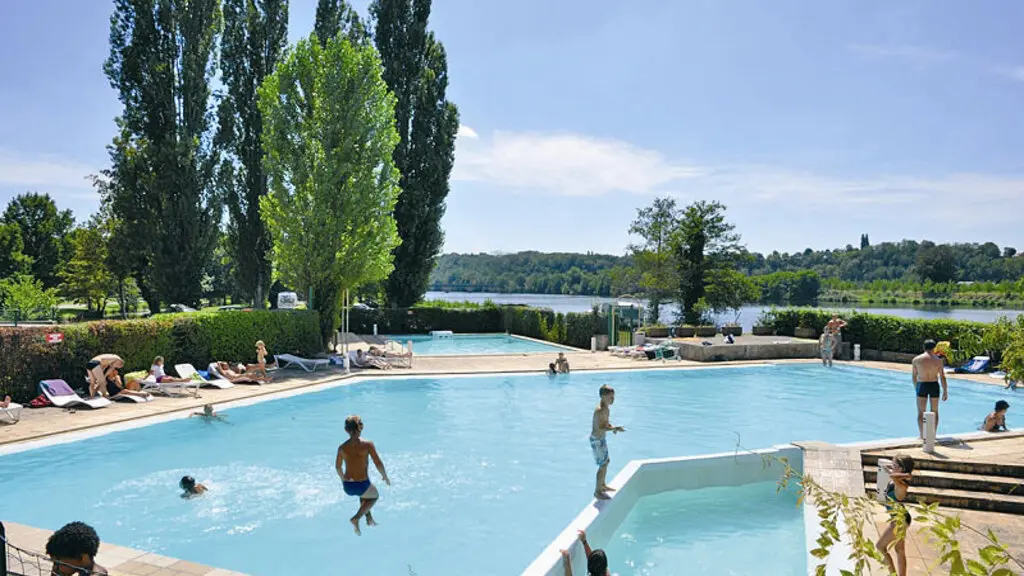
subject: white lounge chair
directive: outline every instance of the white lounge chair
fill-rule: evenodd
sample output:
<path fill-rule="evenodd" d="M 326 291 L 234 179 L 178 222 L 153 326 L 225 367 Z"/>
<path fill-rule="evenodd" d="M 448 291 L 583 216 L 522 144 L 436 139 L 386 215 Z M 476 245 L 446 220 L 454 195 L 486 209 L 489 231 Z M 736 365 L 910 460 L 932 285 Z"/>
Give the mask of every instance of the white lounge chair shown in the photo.
<path fill-rule="evenodd" d="M 209 387 L 221 389 L 231 388 L 235 385 L 228 380 L 223 378 L 218 378 L 214 380 L 210 380 L 204 379 L 192 365 L 187 364 L 179 364 L 175 365 L 175 369 L 179 376 L 183 378 L 190 378 L 199 383 L 200 387 Z"/>
<path fill-rule="evenodd" d="M 9 424 L 16 424 L 20 419 L 23 408 L 23 406 L 12 401 L 8 406 L 0 409 L 0 423 Z"/>
<path fill-rule="evenodd" d="M 56 407 L 67 408 L 79 407 L 98 408 L 103 408 L 108 406 L 112 403 L 109 399 L 101 397 L 84 399 L 77 394 L 65 381 L 58 379 L 40 381 L 39 385 L 41 393 Z"/>
<path fill-rule="evenodd" d="M 329 359 L 306 359 L 290 354 L 281 354 L 274 356 L 276 364 L 283 369 L 293 364 L 297 365 L 307 372 L 314 372 L 317 367 L 322 366 L 328 366 Z"/>

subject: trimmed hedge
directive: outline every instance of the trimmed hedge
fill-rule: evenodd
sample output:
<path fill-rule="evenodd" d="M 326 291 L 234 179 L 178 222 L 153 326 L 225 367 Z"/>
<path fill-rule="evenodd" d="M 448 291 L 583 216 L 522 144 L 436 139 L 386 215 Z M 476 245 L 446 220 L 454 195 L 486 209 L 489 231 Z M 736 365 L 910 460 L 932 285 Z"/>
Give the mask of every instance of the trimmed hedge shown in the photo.
<path fill-rule="evenodd" d="M 161 315 L 145 320 L 113 320 L 45 327 L 0 328 L 0 395 L 9 394 L 17 401 L 24 402 L 36 396 L 38 381 L 61 377 L 74 387 L 80 387 L 85 376 L 85 364 L 99 353 L 116 353 L 125 360 L 125 371 L 148 370 L 155 356 L 164 356 L 167 366 L 188 362 L 201 369 L 214 360 L 255 362 L 255 341 L 264 340 L 270 353 L 292 353 L 309 356 L 322 351 L 317 313 L 309 311 L 254 311 L 250 312 L 220 312 Z M 47 345 L 44 334 L 55 331 L 64 333 L 64 342 Z"/>
<path fill-rule="evenodd" d="M 606 318 L 595 311 L 588 313 L 556 313 L 551 310 L 509 306 L 504 309 L 504 330 L 512 333 L 584 349 L 589 349 L 591 336 L 608 333 Z"/>
<path fill-rule="evenodd" d="M 389 309 L 353 309 L 349 311 L 350 332 L 357 334 L 372 334 L 374 323 L 378 328 L 378 334 L 421 334 L 436 330 L 448 330 L 461 333 L 489 333 L 504 332 L 501 308 L 494 306 L 469 309 L 459 309 L 424 307 Z"/>
<path fill-rule="evenodd" d="M 591 335 L 607 333 L 606 317 L 595 313 L 556 313 L 549 309 L 541 309 L 518 306 L 494 306 L 468 309 L 422 307 L 391 309 L 352 309 L 349 316 L 351 332 L 358 334 L 373 334 L 373 324 L 377 325 L 379 334 L 414 334 L 427 333 L 433 330 L 450 330 L 457 333 L 494 333 L 507 332 L 589 350 Z"/>
<path fill-rule="evenodd" d="M 954 347 L 960 346 L 960 340 L 972 334 L 979 340 L 992 325 L 980 322 L 945 320 L 928 320 L 903 318 L 895 316 L 860 313 L 841 314 L 841 318 L 849 324 L 842 330 L 843 342 L 859 343 L 863 348 L 884 351 L 916 354 L 922 352 L 922 345 L 925 340 L 950 341 Z M 776 334 L 793 336 L 796 327 L 814 328 L 820 331 L 831 318 L 833 312 L 817 309 L 787 309 L 773 310 L 770 314 Z"/>

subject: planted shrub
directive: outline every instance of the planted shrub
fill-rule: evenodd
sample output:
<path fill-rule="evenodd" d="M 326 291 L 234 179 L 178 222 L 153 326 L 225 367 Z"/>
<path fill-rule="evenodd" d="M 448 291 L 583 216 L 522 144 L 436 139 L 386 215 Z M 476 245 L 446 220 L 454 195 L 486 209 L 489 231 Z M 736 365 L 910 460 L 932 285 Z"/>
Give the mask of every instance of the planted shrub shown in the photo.
<path fill-rule="evenodd" d="M 115 353 L 125 360 L 125 372 L 148 369 L 155 356 L 165 356 L 167 366 L 188 362 L 200 368 L 215 360 L 255 362 L 255 341 L 263 340 L 271 354 L 292 353 L 309 356 L 322 352 L 317 312 L 312 311 L 254 311 L 246 312 L 163 315 L 143 320 L 114 320 L 46 327 L 0 328 L 0 395 L 10 394 L 18 401 L 28 401 L 37 394 L 38 381 L 60 377 L 76 388 L 84 383 L 86 363 L 98 353 Z M 64 342 L 47 345 L 45 334 L 57 329 L 64 334 Z"/>

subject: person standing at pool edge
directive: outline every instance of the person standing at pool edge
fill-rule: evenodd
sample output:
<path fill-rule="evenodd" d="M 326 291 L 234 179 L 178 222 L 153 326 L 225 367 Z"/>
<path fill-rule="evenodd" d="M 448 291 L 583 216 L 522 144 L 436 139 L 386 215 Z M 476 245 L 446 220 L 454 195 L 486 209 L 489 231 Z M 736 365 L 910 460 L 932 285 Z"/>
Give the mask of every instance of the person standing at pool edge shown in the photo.
<path fill-rule="evenodd" d="M 599 390 L 600 401 L 594 410 L 590 440 L 591 449 L 595 462 L 599 468 L 597 472 L 594 497 L 600 500 L 611 499 L 607 492 L 614 490 L 606 484 L 607 467 L 610 461 L 606 439 L 607 430 L 616 433 L 626 431 L 622 426 L 613 426 L 610 422 L 610 407 L 615 401 L 615 392 L 613 388 L 607 385 L 602 385 Z"/>
<path fill-rule="evenodd" d="M 924 416 L 926 404 L 930 403 L 930 409 L 935 415 L 936 430 L 938 429 L 939 417 L 938 408 L 941 382 L 941 400 L 945 402 L 948 398 L 947 382 L 944 371 L 944 361 L 934 354 L 936 342 L 930 339 L 924 342 L 924 352 L 913 359 L 912 364 L 912 379 L 916 392 L 918 424 L 920 437 L 924 439 Z"/>
<path fill-rule="evenodd" d="M 345 494 L 360 497 L 360 506 L 355 516 L 350 519 L 357 535 L 361 535 L 359 520 L 365 515 L 368 526 L 375 526 L 376 523 L 370 511 L 379 497 L 376 487 L 370 482 L 368 474 L 368 460 L 372 459 L 384 482 L 390 486 L 390 481 L 373 442 L 361 438 L 363 423 L 358 415 L 352 415 L 345 419 L 345 430 L 351 437 L 338 448 L 335 465 L 337 473 L 342 480 Z"/>

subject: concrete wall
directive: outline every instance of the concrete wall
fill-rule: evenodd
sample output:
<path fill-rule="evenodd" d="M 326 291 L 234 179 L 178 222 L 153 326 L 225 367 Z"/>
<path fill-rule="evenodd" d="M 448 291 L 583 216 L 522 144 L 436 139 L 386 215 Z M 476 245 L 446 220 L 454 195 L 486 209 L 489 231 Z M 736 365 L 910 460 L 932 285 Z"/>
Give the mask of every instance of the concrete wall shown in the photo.
<path fill-rule="evenodd" d="M 861 349 L 861 360 L 880 361 L 908 364 L 911 363 L 916 354 L 884 351 L 880 351 L 871 349 Z"/>
<path fill-rule="evenodd" d="M 728 453 L 689 457 L 631 461 L 610 484 L 616 489 L 614 498 L 606 501 L 594 501 L 545 549 L 523 573 L 524 576 L 565 576 L 560 553 L 561 548 L 569 550 L 574 575 L 585 575 L 586 562 L 582 547 L 577 538 L 577 529 L 586 530 L 590 542 L 594 548 L 604 547 L 627 516 L 639 498 L 667 491 L 722 486 L 737 486 L 751 483 L 779 480 L 783 470 L 778 463 L 765 467 L 765 456 L 786 457 L 793 468 L 802 470 L 801 449 L 786 445 L 775 448 L 743 453 Z"/>
<path fill-rule="evenodd" d="M 785 343 L 717 344 L 709 346 L 705 346 L 690 344 L 681 344 L 679 348 L 681 359 L 704 362 L 801 358 L 820 358 L 818 342 L 809 341 L 792 341 Z"/>

